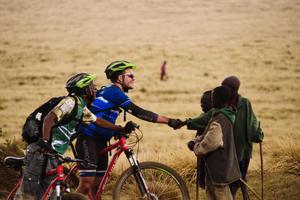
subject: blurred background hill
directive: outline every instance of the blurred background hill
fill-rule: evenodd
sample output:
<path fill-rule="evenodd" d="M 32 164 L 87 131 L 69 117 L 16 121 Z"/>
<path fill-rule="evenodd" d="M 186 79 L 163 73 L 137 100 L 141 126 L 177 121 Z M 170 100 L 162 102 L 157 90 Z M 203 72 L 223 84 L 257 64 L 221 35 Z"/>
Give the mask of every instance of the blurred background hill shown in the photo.
<path fill-rule="evenodd" d="M 264 158 L 267 177 L 265 186 L 267 199 L 300 199 L 299 163 L 300 115 L 300 2 L 296 0 L 254 0 L 250 1 L 232 0 L 225 1 L 217 0 L 206 1 L 200 0 L 165 1 L 153 0 L 136 1 L 132 0 L 89 0 L 83 1 L 77 0 L 53 1 L 39 0 L 0 0 L 0 113 L 1 143 L 7 146 L 14 138 L 19 141 L 21 128 L 27 115 L 36 107 L 53 96 L 65 95 L 64 83 L 73 73 L 84 72 L 97 74 L 97 86 L 108 84 L 103 72 L 107 64 L 120 58 L 137 64 L 135 89 L 128 95 L 140 106 L 168 116 L 183 119 L 200 115 L 199 97 L 201 93 L 220 84 L 224 77 L 231 75 L 237 75 L 241 81 L 240 93 L 250 99 L 255 112 L 265 133 L 264 148 Z M 147 123 L 133 117 L 127 117 L 140 124 L 144 133 L 144 139 L 141 145 L 140 159 L 160 161 L 173 166 L 179 170 L 188 165 L 187 173 L 193 173 L 195 156 L 186 149 L 186 142 L 194 136 L 194 132 L 183 129 L 174 131 L 166 126 Z M 258 145 L 256 145 L 250 168 L 250 185 L 259 190 L 259 171 L 260 167 Z M 168 61 L 168 81 L 160 81 L 160 67 L 164 60 Z"/>

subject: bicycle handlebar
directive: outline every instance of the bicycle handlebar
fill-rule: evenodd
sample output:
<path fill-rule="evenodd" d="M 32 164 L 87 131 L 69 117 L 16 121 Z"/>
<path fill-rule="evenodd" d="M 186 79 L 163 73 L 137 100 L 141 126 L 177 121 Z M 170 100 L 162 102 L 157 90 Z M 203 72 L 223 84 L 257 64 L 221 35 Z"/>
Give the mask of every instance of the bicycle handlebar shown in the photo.
<path fill-rule="evenodd" d="M 64 163 L 68 163 L 75 162 L 80 164 L 84 166 L 85 167 L 97 167 L 97 165 L 90 163 L 88 161 L 80 159 L 74 159 L 66 156 L 66 157 L 58 153 L 46 153 L 47 156 L 48 154 L 48 156 L 56 158 L 60 160 L 61 164 Z"/>
<path fill-rule="evenodd" d="M 126 133 L 130 133 L 134 131 L 139 128 L 139 127 L 140 126 L 135 123 L 131 121 L 127 122 L 124 128 L 124 132 Z"/>
<path fill-rule="evenodd" d="M 135 133 L 135 130 L 140 128 L 141 127 L 137 124 L 131 121 L 127 122 L 124 128 L 124 131 L 123 132 L 119 132 L 115 135 L 115 139 L 120 139 L 122 137 L 129 138 L 129 135 Z"/>
<path fill-rule="evenodd" d="M 96 167 L 98 166 L 85 160 L 79 159 L 75 159 L 65 156 L 62 155 L 54 151 L 52 151 L 50 152 L 45 153 L 45 155 L 59 159 L 61 164 L 64 163 L 68 163 L 75 162 L 86 167 Z M 130 121 L 128 122 L 127 122 L 124 128 L 125 132 L 119 132 L 116 136 L 115 134 L 115 139 L 119 139 L 123 137 L 128 138 L 129 138 L 129 135 L 134 134 L 136 129 L 140 130 L 140 126 L 137 124 L 131 121 Z M 136 142 L 138 143 L 142 137 L 137 137 L 137 141 Z M 142 133 L 141 130 L 140 132 Z"/>

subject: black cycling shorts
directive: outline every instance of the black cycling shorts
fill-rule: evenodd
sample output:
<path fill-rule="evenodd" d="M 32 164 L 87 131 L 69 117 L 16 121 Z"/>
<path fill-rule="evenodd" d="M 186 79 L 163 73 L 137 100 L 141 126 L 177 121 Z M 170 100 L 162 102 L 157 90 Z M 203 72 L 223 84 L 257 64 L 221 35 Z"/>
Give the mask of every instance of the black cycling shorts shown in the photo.
<path fill-rule="evenodd" d="M 90 163 L 97 165 L 97 169 L 96 167 L 85 167 L 81 165 L 79 167 L 80 175 L 81 177 L 94 176 L 99 176 L 103 177 L 103 176 L 106 171 L 108 164 L 108 153 L 103 154 L 99 157 L 99 152 L 106 147 L 107 147 L 107 142 L 102 139 L 98 137 L 94 137 L 88 136 L 81 134 L 79 134 L 79 135 L 76 142 L 76 149 L 78 156 L 79 159 L 83 159 L 89 162 Z"/>

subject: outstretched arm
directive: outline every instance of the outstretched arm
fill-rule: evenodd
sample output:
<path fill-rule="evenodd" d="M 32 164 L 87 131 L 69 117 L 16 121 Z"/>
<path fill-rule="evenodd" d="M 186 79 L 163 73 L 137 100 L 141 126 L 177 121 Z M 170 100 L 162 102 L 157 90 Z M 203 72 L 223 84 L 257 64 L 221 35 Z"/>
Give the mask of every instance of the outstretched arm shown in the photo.
<path fill-rule="evenodd" d="M 123 131 L 123 127 L 118 125 L 115 125 L 110 122 L 100 118 L 97 118 L 95 122 L 96 125 L 100 127 L 111 129 L 115 131 Z"/>
<path fill-rule="evenodd" d="M 151 111 L 146 110 L 140 107 L 133 103 L 131 103 L 124 108 L 126 111 L 139 118 L 146 121 L 160 123 L 166 123 L 168 122 L 168 118 L 166 117 L 160 116 L 157 114 Z"/>
<path fill-rule="evenodd" d="M 123 131 L 123 127 L 121 126 L 116 125 L 106 120 L 99 118 L 98 118 L 86 107 L 85 107 L 83 112 L 82 123 L 88 124 L 93 122 L 96 125 L 100 127 L 111 129 L 115 131 Z"/>
<path fill-rule="evenodd" d="M 179 119 L 172 119 L 165 116 L 160 115 L 155 113 L 151 111 L 146 110 L 140 107 L 133 103 L 131 103 L 123 109 L 127 110 L 126 111 L 139 118 L 150 122 L 158 123 L 167 124 L 171 127 L 175 129 L 179 128 L 184 124 L 182 124 L 183 122 Z"/>
<path fill-rule="evenodd" d="M 204 113 L 203 112 L 200 116 L 190 119 L 188 119 L 186 123 L 187 125 L 187 129 L 194 130 L 204 130 L 208 124 L 213 114 L 214 110 L 215 109 L 210 109 L 208 112 Z"/>

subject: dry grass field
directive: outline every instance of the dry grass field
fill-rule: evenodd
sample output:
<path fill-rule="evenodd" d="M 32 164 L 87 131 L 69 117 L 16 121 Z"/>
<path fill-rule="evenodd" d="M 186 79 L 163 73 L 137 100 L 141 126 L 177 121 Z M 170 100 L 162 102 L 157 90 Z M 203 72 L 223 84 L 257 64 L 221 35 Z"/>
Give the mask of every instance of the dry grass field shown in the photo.
<path fill-rule="evenodd" d="M 196 116 L 200 113 L 199 98 L 201 93 L 220 84 L 223 78 L 229 75 L 237 75 L 241 81 L 240 93 L 249 98 L 265 133 L 265 139 L 263 144 L 265 168 L 265 199 L 300 199 L 300 125 L 299 121 L 300 113 L 300 2 L 296 0 L 212 0 L 208 1 L 200 0 L 145 0 L 141 1 L 127 0 L 113 0 L 109 1 L 97 0 L 50 0 L 0 0 L 0 124 L 1 132 L 0 140 L 2 144 L 14 138 L 20 139 L 20 131 L 25 118 L 32 110 L 52 96 L 65 95 L 64 83 L 73 73 L 84 72 L 97 74 L 97 86 L 108 84 L 103 72 L 106 65 L 117 59 L 125 59 L 137 64 L 135 89 L 128 95 L 140 106 L 167 116 L 183 119 Z M 194 172 L 195 156 L 186 149 L 186 142 L 194 136 L 194 132 L 183 129 L 174 131 L 165 125 L 158 125 L 145 122 L 130 116 L 128 118 L 140 124 L 144 134 L 144 138 L 140 145 L 139 157 L 141 161 L 150 160 L 162 162 L 172 166 L 188 178 Z M 256 143 L 250 169 L 250 178 L 249 183 L 258 193 L 260 188 L 259 175 L 260 167 L 258 146 Z M 169 80 L 159 81 L 160 64 L 167 59 Z M 191 195 L 194 199 L 194 186 L 189 183 Z M 119 169 L 127 167 L 127 163 L 122 162 Z"/>

